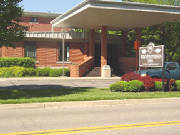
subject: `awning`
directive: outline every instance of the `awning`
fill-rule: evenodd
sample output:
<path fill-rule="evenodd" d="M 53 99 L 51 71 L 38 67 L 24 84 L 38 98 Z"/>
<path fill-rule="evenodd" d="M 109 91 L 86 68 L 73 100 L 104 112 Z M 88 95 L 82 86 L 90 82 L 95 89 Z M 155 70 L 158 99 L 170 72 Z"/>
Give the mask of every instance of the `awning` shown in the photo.
<path fill-rule="evenodd" d="M 178 20 L 180 20 L 180 8 L 179 6 L 175 6 L 159 5 L 129 2 L 120 2 L 109 0 L 85 0 L 71 10 L 60 16 L 55 19 L 51 22 L 54 27 L 61 27 L 82 28 L 98 28 L 102 26 L 106 26 L 109 28 L 128 29 L 146 27 L 144 26 L 149 26 L 166 22 L 170 22 Z"/>

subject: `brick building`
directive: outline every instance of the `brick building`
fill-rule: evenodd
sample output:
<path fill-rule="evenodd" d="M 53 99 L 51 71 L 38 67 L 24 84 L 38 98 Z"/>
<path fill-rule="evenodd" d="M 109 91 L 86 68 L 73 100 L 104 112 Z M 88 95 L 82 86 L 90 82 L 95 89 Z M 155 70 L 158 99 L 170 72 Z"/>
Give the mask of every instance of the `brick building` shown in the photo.
<path fill-rule="evenodd" d="M 32 57 L 36 59 L 36 67 L 44 67 L 61 68 L 63 65 L 70 69 L 70 73 L 72 77 L 77 77 L 84 76 L 89 71 L 93 69 L 96 71 L 94 75 L 100 75 L 100 69 L 105 65 L 110 65 L 113 70 L 112 71 L 117 74 L 124 72 L 134 71 L 136 61 L 134 57 L 129 57 L 126 55 L 127 49 L 127 34 L 128 30 L 135 29 L 136 31 L 136 36 L 139 46 L 141 45 L 141 28 L 148 26 L 178 19 L 179 17 L 179 7 L 164 6 L 122 2 L 93 0 L 86 0 L 63 15 L 50 13 L 28 12 L 24 13 L 22 24 L 29 27 L 25 40 L 16 44 L 16 48 L 6 47 L 0 47 L 0 57 Z M 121 36 L 117 35 L 108 34 L 106 30 L 121 30 L 122 32 Z M 65 42 L 64 52 L 62 52 L 62 38 Z M 63 55 L 64 57 L 64 63 L 63 60 Z"/>

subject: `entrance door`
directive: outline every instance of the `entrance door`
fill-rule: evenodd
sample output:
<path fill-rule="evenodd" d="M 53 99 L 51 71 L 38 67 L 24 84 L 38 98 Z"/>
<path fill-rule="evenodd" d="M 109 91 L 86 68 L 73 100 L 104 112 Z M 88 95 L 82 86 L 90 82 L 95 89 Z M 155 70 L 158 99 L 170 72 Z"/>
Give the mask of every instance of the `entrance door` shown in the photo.
<path fill-rule="evenodd" d="M 119 51 L 118 45 L 110 45 L 109 43 L 108 48 L 108 52 L 107 56 L 108 64 L 109 65 L 111 66 L 112 72 L 113 74 L 118 75 L 119 73 L 118 58 L 119 58 L 118 55 L 118 49 Z"/>
<path fill-rule="evenodd" d="M 101 65 L 101 45 L 100 44 L 96 44 L 95 47 L 95 67 L 100 67 Z"/>

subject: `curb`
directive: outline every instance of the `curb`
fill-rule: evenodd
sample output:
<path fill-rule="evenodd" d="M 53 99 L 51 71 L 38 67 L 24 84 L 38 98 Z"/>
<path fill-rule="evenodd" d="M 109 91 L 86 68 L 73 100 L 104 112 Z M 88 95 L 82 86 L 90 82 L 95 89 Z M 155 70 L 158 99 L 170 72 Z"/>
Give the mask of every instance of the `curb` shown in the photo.
<path fill-rule="evenodd" d="M 107 106 L 122 105 L 120 104 L 126 105 L 143 104 L 151 103 L 155 104 L 165 102 L 179 102 L 180 100 L 180 98 L 161 98 L 157 99 L 135 99 L 117 100 L 109 100 L 91 101 L 83 101 L 65 102 L 53 102 L 39 103 L 21 104 L 12 104 L 0 105 L 0 110 L 8 110 L 25 109 L 38 109 L 59 108 L 63 108 L 80 107 L 90 107 L 103 106 Z"/>

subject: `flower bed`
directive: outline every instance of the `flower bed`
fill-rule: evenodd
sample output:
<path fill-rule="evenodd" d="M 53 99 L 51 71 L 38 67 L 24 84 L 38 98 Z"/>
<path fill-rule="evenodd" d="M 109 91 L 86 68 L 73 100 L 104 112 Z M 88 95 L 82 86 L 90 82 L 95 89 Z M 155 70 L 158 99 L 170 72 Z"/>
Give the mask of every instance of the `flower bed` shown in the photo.
<path fill-rule="evenodd" d="M 110 90 L 113 91 L 129 91 L 127 92 L 134 91 L 159 91 L 163 89 L 162 80 L 163 79 L 156 78 L 152 78 L 149 76 L 141 76 L 138 74 L 134 72 L 130 72 L 122 76 L 121 81 L 115 83 L 111 85 L 110 86 Z M 165 79 L 164 82 L 166 91 L 167 90 L 180 90 L 180 82 L 178 79 L 177 81 L 173 79 Z M 137 82 L 135 83 L 133 83 L 133 86 L 131 83 L 133 80 Z M 141 88 L 139 88 L 140 81 L 142 84 Z"/>

